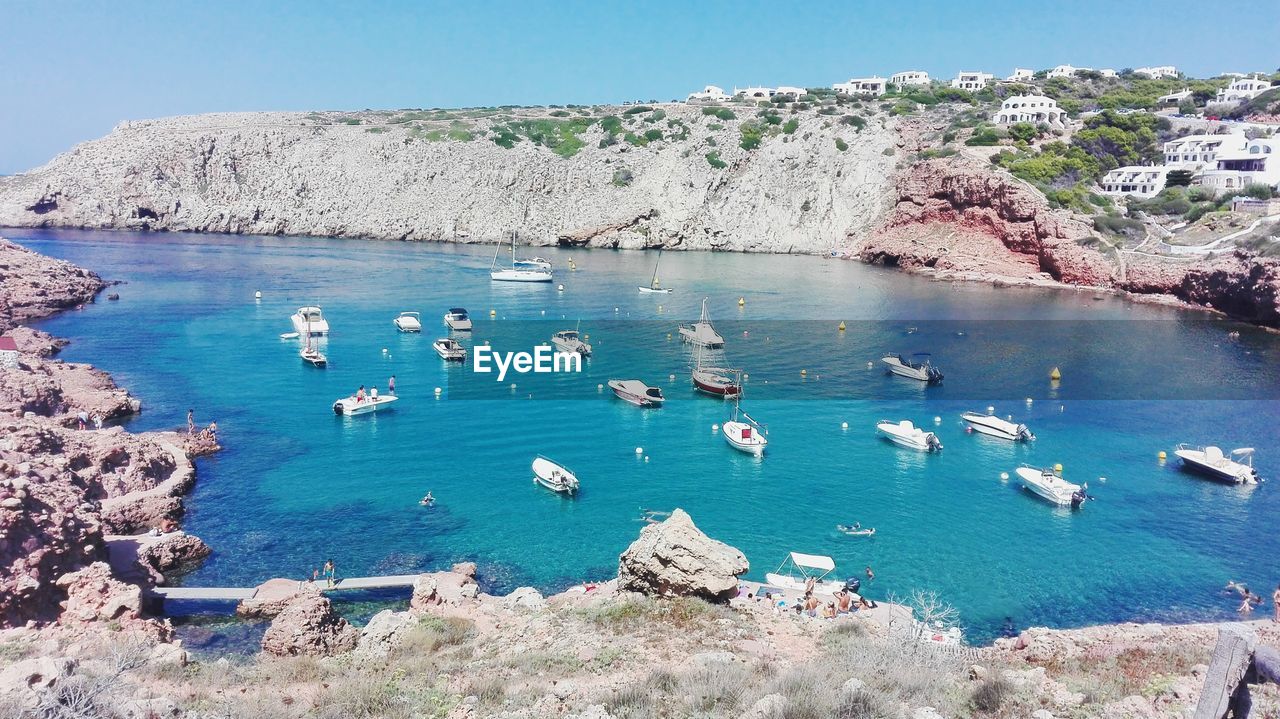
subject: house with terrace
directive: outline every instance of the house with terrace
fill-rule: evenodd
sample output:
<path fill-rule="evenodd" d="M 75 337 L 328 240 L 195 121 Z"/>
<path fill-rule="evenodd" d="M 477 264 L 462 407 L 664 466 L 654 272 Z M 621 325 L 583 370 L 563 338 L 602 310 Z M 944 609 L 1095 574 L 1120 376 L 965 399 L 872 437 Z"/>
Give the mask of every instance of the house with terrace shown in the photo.
<path fill-rule="evenodd" d="M 890 79 L 890 84 L 900 87 L 925 85 L 929 85 L 931 81 L 928 73 L 924 71 L 904 71 L 893 74 Z"/>
<path fill-rule="evenodd" d="M 993 115 L 993 122 L 1000 125 L 1007 125 L 1024 122 L 1035 124 L 1043 123 L 1055 127 L 1062 127 L 1066 120 L 1066 113 L 1058 107 L 1056 100 L 1040 95 L 1017 95 L 1004 100 L 999 111 Z"/>
<path fill-rule="evenodd" d="M 707 85 L 700 91 L 688 94 L 686 102 L 720 102 L 730 100 L 731 96 L 725 93 L 723 89 L 717 86 L 711 85 Z"/>
<path fill-rule="evenodd" d="M 1184 88 L 1183 90 L 1158 97 L 1157 103 L 1163 106 L 1178 106 L 1182 101 L 1192 97 L 1193 93 L 1188 88 Z"/>
<path fill-rule="evenodd" d="M 776 92 L 775 88 L 759 87 L 735 88 L 733 95 L 738 98 L 760 100 L 767 100 L 773 96 Z"/>
<path fill-rule="evenodd" d="M 845 83 L 837 83 L 832 86 L 836 92 L 852 96 L 881 96 L 887 91 L 887 80 L 878 76 L 867 78 L 854 78 Z"/>
<path fill-rule="evenodd" d="M 1198 170 L 1215 167 L 1216 159 L 1221 152 L 1236 152 L 1245 148 L 1247 144 L 1246 136 L 1240 132 L 1231 134 L 1209 134 L 1187 135 L 1169 141 L 1163 144 L 1164 164 L 1175 169 L 1183 169 Z"/>
<path fill-rule="evenodd" d="M 1006 81 L 1013 82 L 1028 82 L 1034 79 L 1034 70 L 1023 68 L 1015 68 L 1012 74 L 1006 78 Z"/>
<path fill-rule="evenodd" d="M 949 83 L 952 88 L 970 91 L 978 91 L 983 89 L 988 84 L 994 80 L 994 75 L 988 73 L 973 71 L 962 71 Z"/>
<path fill-rule="evenodd" d="M 793 86 L 778 86 L 774 92 L 774 96 L 781 95 L 785 95 L 790 97 L 793 99 L 797 99 L 808 91 L 804 88 Z"/>
<path fill-rule="evenodd" d="M 1218 152 L 1214 161 L 1214 168 L 1203 171 L 1199 180 L 1199 185 L 1219 191 L 1237 191 L 1254 184 L 1265 185 L 1276 189 L 1280 184 L 1280 138 L 1262 139 L 1249 140 L 1242 149 Z"/>
<path fill-rule="evenodd" d="M 1222 104 L 1236 103 L 1249 100 L 1271 88 L 1270 82 L 1259 75 L 1237 79 L 1225 88 L 1218 90 L 1215 99 L 1215 103 Z"/>
<path fill-rule="evenodd" d="M 1168 173 L 1172 168 L 1161 165 L 1157 166 L 1129 166 L 1117 168 L 1110 171 L 1100 180 L 1099 185 L 1103 194 L 1119 196 L 1130 195 L 1148 198 L 1154 196 L 1164 189 Z"/>
<path fill-rule="evenodd" d="M 1175 66 L 1157 66 L 1153 67 L 1143 67 L 1132 69 L 1134 74 L 1144 75 L 1152 79 L 1156 79 L 1177 78 L 1179 74 Z"/>
<path fill-rule="evenodd" d="M 1069 78 L 1074 77 L 1077 71 L 1089 68 L 1078 68 L 1069 64 L 1065 64 L 1054 67 L 1047 72 L 1047 78 Z"/>

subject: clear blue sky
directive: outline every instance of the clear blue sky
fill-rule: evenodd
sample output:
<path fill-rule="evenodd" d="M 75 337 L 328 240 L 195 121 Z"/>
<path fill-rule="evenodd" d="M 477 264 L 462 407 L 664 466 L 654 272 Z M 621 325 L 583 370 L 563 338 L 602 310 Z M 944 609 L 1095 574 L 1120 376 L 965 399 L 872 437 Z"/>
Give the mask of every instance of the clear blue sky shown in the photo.
<path fill-rule="evenodd" d="M 1274 0 L 1215 10 L 1211 4 L 1178 0 L 1078 0 L 1042 2 L 940 0 L 857 2 L 649 0 L 645 2 L 432 1 L 264 2 L 0 0 L 0 174 L 26 170 L 83 140 L 100 136 L 121 120 L 211 111 L 345 109 L 516 104 L 584 103 L 681 97 L 708 82 L 730 88 L 752 84 L 825 85 L 857 76 L 919 68 L 943 78 L 965 68 L 1006 75 L 1015 67 L 1044 68 L 1059 64 L 1116 68 L 1170 64 L 1199 77 L 1227 71 L 1274 70 L 1280 63 L 1280 13 Z"/>

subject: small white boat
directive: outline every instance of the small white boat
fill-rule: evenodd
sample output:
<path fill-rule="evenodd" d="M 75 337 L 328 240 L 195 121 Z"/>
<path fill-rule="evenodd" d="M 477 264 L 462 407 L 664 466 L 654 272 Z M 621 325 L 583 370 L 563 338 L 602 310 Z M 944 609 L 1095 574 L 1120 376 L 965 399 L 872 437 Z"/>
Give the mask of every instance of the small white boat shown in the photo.
<path fill-rule="evenodd" d="M 1253 448 L 1240 448 L 1231 451 L 1230 456 L 1226 455 L 1219 447 L 1213 446 L 1198 448 L 1180 444 L 1173 453 L 1180 459 L 1183 467 L 1220 481 L 1224 481 L 1236 484 L 1256 484 L 1258 480 L 1257 472 L 1252 465 Z"/>
<path fill-rule="evenodd" d="M 532 470 L 535 482 L 555 492 L 570 495 L 576 494 L 579 488 L 579 482 L 575 473 L 564 466 L 542 455 L 538 455 L 532 462 Z"/>
<path fill-rule="evenodd" d="M 767 428 L 741 409 L 738 400 L 741 396 L 740 392 L 734 396 L 735 400 L 734 413 L 732 419 L 724 422 L 721 428 L 721 432 L 726 442 L 735 449 L 757 456 L 762 456 L 768 444 L 767 433 Z"/>
<path fill-rule="evenodd" d="M 831 595 L 846 588 L 844 583 L 824 578 L 835 569 L 834 561 L 831 557 L 820 555 L 809 555 L 791 551 L 786 559 L 773 573 L 766 573 L 766 581 L 769 586 L 800 592 L 806 591 L 808 582 L 812 579 L 814 584 L 813 593 Z"/>
<path fill-rule="evenodd" d="M 466 309 L 454 307 L 448 310 L 444 317 L 444 321 L 451 331 L 472 331 L 473 325 Z"/>
<path fill-rule="evenodd" d="M 1040 497 L 1056 505 L 1077 508 L 1087 499 L 1087 485 L 1079 485 L 1068 482 L 1051 469 L 1041 469 L 1024 465 L 1015 470 L 1025 487 Z"/>
<path fill-rule="evenodd" d="M 327 366 L 327 357 L 317 349 L 313 347 L 308 346 L 300 349 L 299 354 L 300 358 L 305 362 L 313 366 L 323 368 Z"/>
<path fill-rule="evenodd" d="M 408 312 L 406 311 L 399 314 L 393 321 L 398 330 L 402 332 L 421 332 L 422 326 L 419 312 Z"/>
<path fill-rule="evenodd" d="M 361 415 L 379 411 L 397 401 L 398 397 L 391 395 L 381 395 L 375 398 L 369 397 L 359 400 L 354 396 L 337 400 L 333 406 L 334 414 L 350 416 Z"/>
<path fill-rule="evenodd" d="M 280 339 L 285 340 L 297 339 L 301 336 L 299 332 L 287 332 L 279 335 Z"/>
<path fill-rule="evenodd" d="M 649 386 L 640 380 L 634 379 L 622 380 L 610 379 L 607 384 L 617 397 L 629 403 L 639 407 L 660 407 L 665 400 L 660 388 Z"/>
<path fill-rule="evenodd" d="M 501 246 L 496 249 L 490 273 L 492 280 L 499 281 L 524 282 L 553 282 L 553 274 L 549 267 L 537 267 L 526 265 L 518 265 L 515 255 L 515 235 L 513 232 L 511 248 L 511 268 L 498 269 L 497 259 Z"/>
<path fill-rule="evenodd" d="M 714 328 L 709 319 L 708 306 L 708 298 L 704 298 L 702 305 L 702 312 L 699 320 L 691 325 L 680 325 L 679 330 L 680 335 L 684 341 L 703 347 L 712 348 L 720 348 L 724 346 L 724 339 Z"/>
<path fill-rule="evenodd" d="M 513 264 L 517 267 L 542 269 L 545 270 L 551 270 L 553 266 L 550 261 L 540 257 L 535 257 L 526 259 L 516 259 Z"/>
<path fill-rule="evenodd" d="M 662 250 L 659 249 L 658 257 L 655 263 L 655 268 L 649 286 L 638 286 L 639 293 L 659 293 L 668 294 L 673 292 L 673 288 L 662 288 L 658 276 L 658 268 L 660 264 Z"/>
<path fill-rule="evenodd" d="M 551 338 L 551 342 L 559 351 L 569 353 L 577 353 L 584 357 L 590 357 L 592 353 L 592 348 L 590 344 L 581 339 L 579 332 L 576 330 L 563 330 L 555 333 Z"/>
<path fill-rule="evenodd" d="M 972 430 L 984 434 L 1012 441 L 1030 441 L 1036 438 L 1025 424 L 1016 423 L 990 414 L 969 411 L 962 413 L 961 417 Z"/>
<path fill-rule="evenodd" d="M 851 536 L 874 536 L 877 531 L 873 528 L 864 528 L 857 524 L 851 525 L 842 525 L 837 525 L 837 530 L 844 534 Z"/>
<path fill-rule="evenodd" d="M 922 451 L 937 451 L 943 448 L 942 444 L 934 432 L 925 431 L 917 427 L 909 420 L 902 420 L 898 422 L 887 420 L 881 420 L 876 426 L 877 431 L 898 445 Z"/>
<path fill-rule="evenodd" d="M 324 318 L 320 307 L 313 306 L 299 308 L 290 318 L 295 331 L 304 336 L 328 335 L 330 329 L 328 322 Z"/>
<path fill-rule="evenodd" d="M 438 339 L 433 342 L 433 348 L 441 358 L 447 361 L 456 361 L 461 362 L 466 360 L 466 349 L 454 339 L 445 337 Z"/>
<path fill-rule="evenodd" d="M 882 362 L 886 364 L 893 374 L 933 384 L 943 381 L 943 373 L 931 364 L 927 353 L 918 353 L 912 357 L 923 358 L 915 361 L 909 360 L 900 355 L 887 355 L 882 358 Z"/>

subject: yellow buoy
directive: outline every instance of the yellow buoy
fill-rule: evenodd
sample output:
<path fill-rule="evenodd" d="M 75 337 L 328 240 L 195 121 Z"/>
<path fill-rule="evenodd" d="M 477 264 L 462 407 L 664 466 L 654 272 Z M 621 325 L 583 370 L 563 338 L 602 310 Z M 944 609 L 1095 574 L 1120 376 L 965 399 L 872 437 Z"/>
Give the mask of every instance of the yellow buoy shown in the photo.
<path fill-rule="evenodd" d="M 1063 471 L 1063 465 L 1060 463 L 1058 463 L 1054 465 L 1054 471 L 1057 473 L 1061 474 Z"/>
<path fill-rule="evenodd" d="M 802 369 L 800 372 L 801 375 L 807 375 L 807 369 Z"/>
<path fill-rule="evenodd" d="M 846 326 L 844 321 L 841 321 L 839 325 L 838 326 L 838 331 L 844 331 L 846 330 Z"/>
<path fill-rule="evenodd" d="M 1051 380 L 1059 380 L 1061 377 L 1061 373 L 1058 367 L 1054 367 L 1049 375 Z"/>
<path fill-rule="evenodd" d="M 738 301 L 738 304 L 740 307 L 745 305 L 745 299 L 744 297 L 740 297 Z"/>
<path fill-rule="evenodd" d="M 1159 460 L 1163 460 L 1167 459 L 1167 455 L 1165 451 L 1159 451 L 1157 456 Z"/>
<path fill-rule="evenodd" d="M 490 309 L 489 314 L 490 318 L 496 316 L 496 310 L 494 309 Z"/>

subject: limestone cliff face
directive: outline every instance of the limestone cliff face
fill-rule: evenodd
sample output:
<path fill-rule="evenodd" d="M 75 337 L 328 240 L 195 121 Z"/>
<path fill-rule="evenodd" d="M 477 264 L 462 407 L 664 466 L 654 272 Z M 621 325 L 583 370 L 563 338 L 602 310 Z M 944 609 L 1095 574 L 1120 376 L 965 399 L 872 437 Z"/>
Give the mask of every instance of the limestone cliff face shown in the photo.
<path fill-rule="evenodd" d="M 109 228 L 357 237 L 406 240 L 494 242 L 516 229 L 525 243 L 612 247 L 816 253 L 841 245 L 847 233 L 870 229 L 886 209 L 895 157 L 885 152 L 896 142 L 893 121 L 874 111 L 862 130 L 811 110 L 782 115 L 799 123 L 790 134 L 766 125 L 762 145 L 751 151 L 739 147 L 743 122 L 759 122 L 756 107 L 736 106 L 731 120 L 704 115 L 701 108 L 668 103 L 663 120 L 649 124 L 614 107 L 628 133 L 661 128 L 665 137 L 638 147 L 617 135 L 611 146 L 598 123 L 581 133 L 582 149 L 567 159 L 524 138 L 508 150 L 492 141 L 500 118 L 472 122 L 470 140 L 427 139 L 411 126 L 389 122 L 386 113 L 357 113 L 364 125 L 354 125 L 313 114 L 265 113 L 203 115 L 124 123 L 103 138 L 82 144 L 38 169 L 0 181 L 0 225 Z M 718 169 L 706 156 L 714 151 L 725 166 Z"/>

